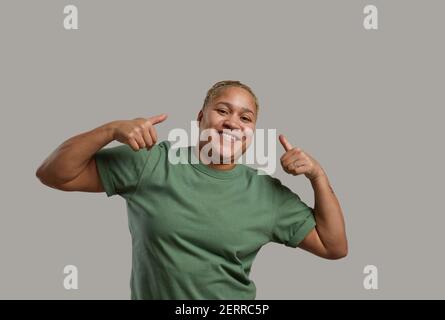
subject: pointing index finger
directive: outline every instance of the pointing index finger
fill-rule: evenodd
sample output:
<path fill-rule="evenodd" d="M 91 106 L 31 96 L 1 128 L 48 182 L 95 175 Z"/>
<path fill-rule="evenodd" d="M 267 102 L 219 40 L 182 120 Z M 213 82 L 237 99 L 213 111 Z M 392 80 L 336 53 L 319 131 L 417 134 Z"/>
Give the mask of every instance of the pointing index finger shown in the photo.
<path fill-rule="evenodd" d="M 162 114 L 160 115 L 159 115 L 147 118 L 147 120 L 151 122 L 152 126 L 153 125 L 163 122 L 167 117 L 167 115 L 166 114 Z"/>

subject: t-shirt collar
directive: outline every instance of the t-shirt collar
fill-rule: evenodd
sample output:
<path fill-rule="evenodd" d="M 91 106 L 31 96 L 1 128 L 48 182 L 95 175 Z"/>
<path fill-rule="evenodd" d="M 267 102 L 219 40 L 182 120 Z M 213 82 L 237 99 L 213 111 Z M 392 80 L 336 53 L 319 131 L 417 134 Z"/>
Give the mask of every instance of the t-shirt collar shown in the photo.
<path fill-rule="evenodd" d="M 187 146 L 188 156 L 188 160 L 191 165 L 196 169 L 204 173 L 216 178 L 221 179 L 227 179 L 232 178 L 240 174 L 242 168 L 240 164 L 236 164 L 235 167 L 229 170 L 221 170 L 213 168 L 205 164 L 197 157 L 198 151 L 198 146 Z"/>

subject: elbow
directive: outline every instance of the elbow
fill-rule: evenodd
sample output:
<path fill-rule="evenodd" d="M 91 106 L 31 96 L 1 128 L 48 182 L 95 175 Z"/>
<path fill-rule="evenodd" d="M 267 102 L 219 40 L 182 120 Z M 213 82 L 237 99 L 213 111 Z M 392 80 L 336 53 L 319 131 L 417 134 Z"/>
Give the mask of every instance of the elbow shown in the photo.
<path fill-rule="evenodd" d="M 40 182 L 45 185 L 50 187 L 54 187 L 48 180 L 47 176 L 48 176 L 45 171 L 44 166 L 43 164 L 36 170 L 35 175 Z"/>
<path fill-rule="evenodd" d="M 44 179 L 43 176 L 44 178 L 43 169 L 41 165 L 37 170 L 36 169 L 35 175 L 40 181 L 40 182 L 44 183 Z"/>
<path fill-rule="evenodd" d="M 338 260 L 344 258 L 348 255 L 348 250 L 347 246 L 345 246 L 341 248 L 336 248 L 335 250 L 331 250 L 327 255 L 326 258 L 330 260 Z"/>
<path fill-rule="evenodd" d="M 330 254 L 327 258 L 327 259 L 332 260 L 338 260 L 346 257 L 348 253 L 346 252 L 348 251 L 343 251 L 345 252 L 341 252 Z"/>

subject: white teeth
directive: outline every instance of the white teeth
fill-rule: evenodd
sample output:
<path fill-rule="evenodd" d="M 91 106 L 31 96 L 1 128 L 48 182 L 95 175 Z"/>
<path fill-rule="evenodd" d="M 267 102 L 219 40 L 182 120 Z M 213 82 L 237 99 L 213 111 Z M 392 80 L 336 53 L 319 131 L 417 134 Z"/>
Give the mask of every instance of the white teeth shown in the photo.
<path fill-rule="evenodd" d="M 237 140 L 236 137 L 235 137 L 232 135 L 225 133 L 221 133 L 221 134 L 224 138 L 228 140 L 235 141 Z"/>

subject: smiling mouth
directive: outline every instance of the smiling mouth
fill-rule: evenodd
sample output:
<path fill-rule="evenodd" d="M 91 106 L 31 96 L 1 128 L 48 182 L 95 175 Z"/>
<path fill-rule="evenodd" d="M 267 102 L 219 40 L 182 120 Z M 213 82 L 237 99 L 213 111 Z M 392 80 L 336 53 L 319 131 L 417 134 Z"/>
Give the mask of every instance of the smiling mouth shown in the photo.
<path fill-rule="evenodd" d="M 220 131 L 222 132 L 218 132 L 221 137 L 226 140 L 233 142 L 239 141 L 240 139 L 237 135 L 229 133 L 230 132 Z"/>

